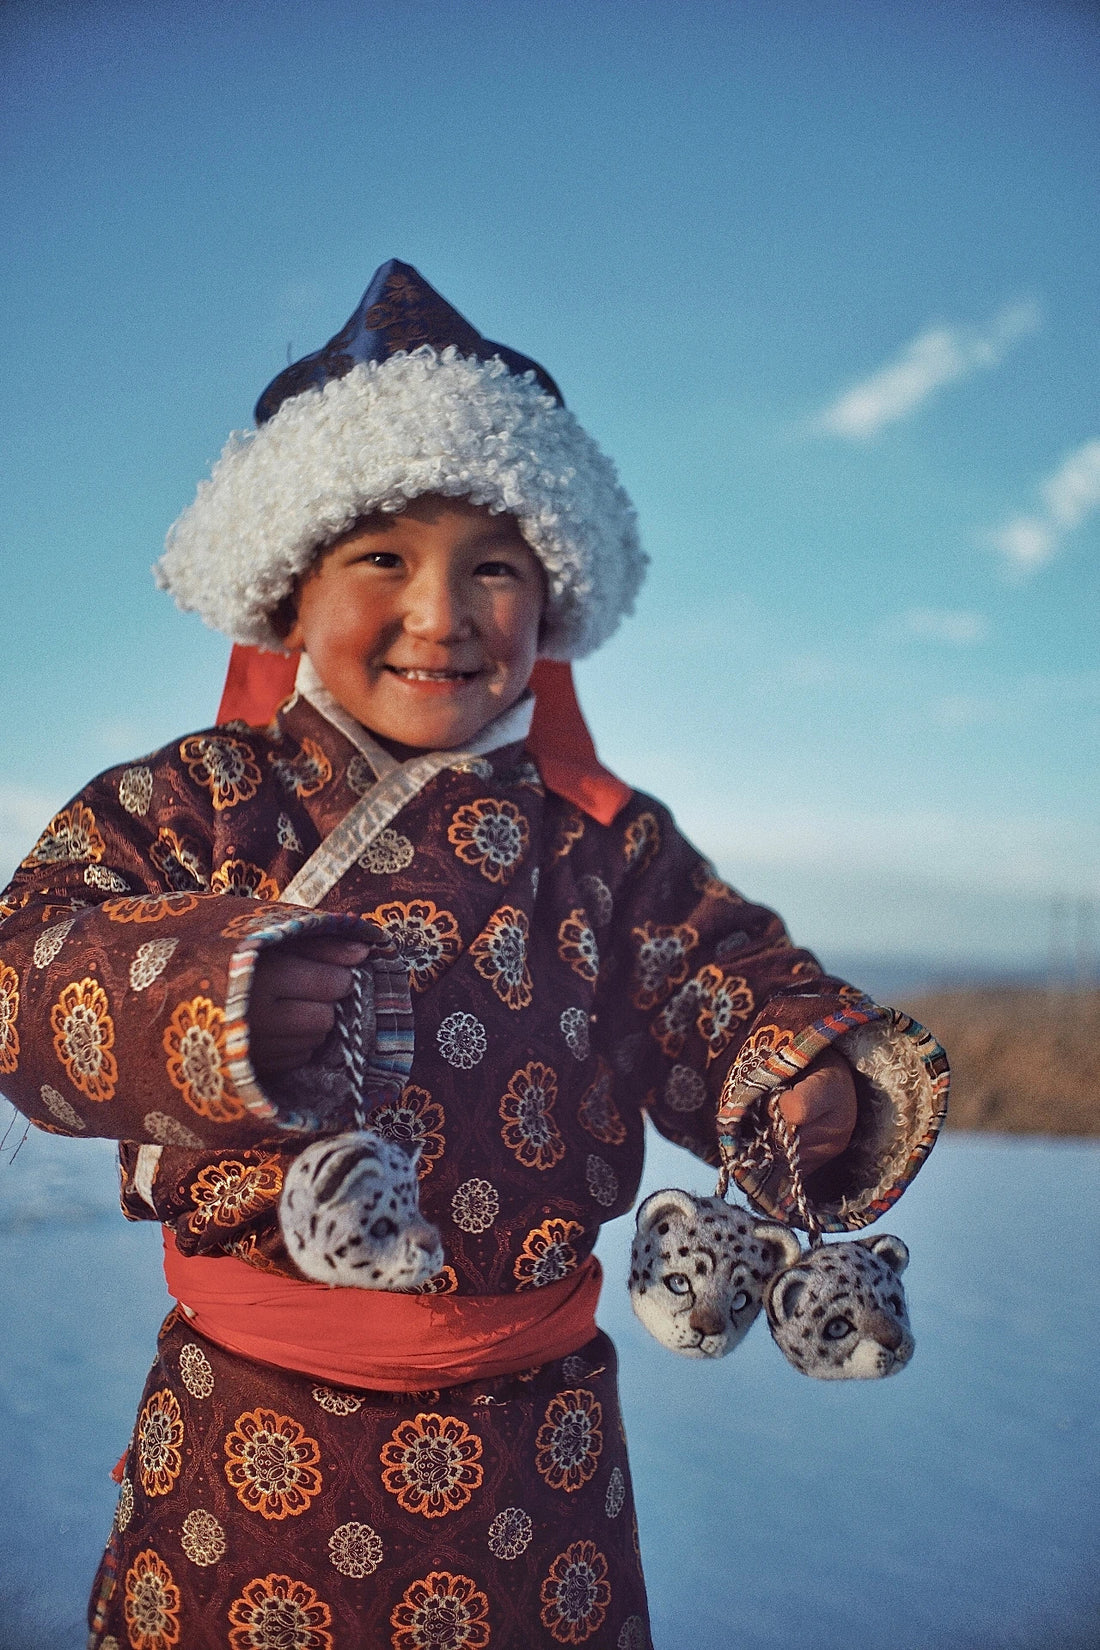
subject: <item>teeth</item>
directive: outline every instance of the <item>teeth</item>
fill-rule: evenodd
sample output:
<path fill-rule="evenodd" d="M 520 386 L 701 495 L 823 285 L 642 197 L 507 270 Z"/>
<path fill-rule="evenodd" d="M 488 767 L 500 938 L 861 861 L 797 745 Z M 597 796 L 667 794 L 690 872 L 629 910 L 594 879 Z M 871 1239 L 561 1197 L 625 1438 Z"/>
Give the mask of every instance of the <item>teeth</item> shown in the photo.
<path fill-rule="evenodd" d="M 412 669 L 397 667 L 390 667 L 392 671 L 405 679 L 413 681 L 448 681 L 462 679 L 467 673 L 454 670 L 438 670 Z"/>

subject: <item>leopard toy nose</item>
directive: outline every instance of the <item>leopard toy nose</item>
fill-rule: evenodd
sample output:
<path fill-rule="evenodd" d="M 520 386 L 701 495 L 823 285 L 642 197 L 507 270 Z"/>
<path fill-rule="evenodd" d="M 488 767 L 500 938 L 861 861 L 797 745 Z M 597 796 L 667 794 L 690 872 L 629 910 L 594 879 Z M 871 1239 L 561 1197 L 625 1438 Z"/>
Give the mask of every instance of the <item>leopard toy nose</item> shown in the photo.
<path fill-rule="evenodd" d="M 870 1315 L 868 1329 L 875 1340 L 892 1354 L 897 1352 L 904 1342 L 904 1333 L 896 1322 L 886 1315 L 877 1312 Z"/>
<path fill-rule="evenodd" d="M 725 1327 L 725 1322 L 722 1316 L 711 1307 L 703 1305 L 697 1305 L 692 1310 L 689 1316 L 689 1323 L 691 1328 L 703 1336 L 711 1336 L 720 1334 Z"/>

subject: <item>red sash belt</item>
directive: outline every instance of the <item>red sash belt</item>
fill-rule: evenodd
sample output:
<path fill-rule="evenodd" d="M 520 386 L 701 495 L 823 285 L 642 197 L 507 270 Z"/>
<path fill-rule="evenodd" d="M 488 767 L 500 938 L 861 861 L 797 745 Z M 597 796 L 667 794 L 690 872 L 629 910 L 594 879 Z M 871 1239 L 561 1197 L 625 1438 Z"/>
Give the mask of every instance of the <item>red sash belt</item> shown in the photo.
<path fill-rule="evenodd" d="M 594 1317 L 603 1273 L 594 1255 L 588 1257 L 574 1273 L 544 1288 L 498 1296 L 433 1296 L 333 1287 L 263 1272 L 233 1257 L 183 1256 L 168 1229 L 163 1229 L 167 1287 L 197 1331 L 225 1349 L 252 1359 L 314 1376 L 328 1383 L 388 1391 L 415 1391 L 521 1371 L 575 1351 L 598 1333 Z"/>

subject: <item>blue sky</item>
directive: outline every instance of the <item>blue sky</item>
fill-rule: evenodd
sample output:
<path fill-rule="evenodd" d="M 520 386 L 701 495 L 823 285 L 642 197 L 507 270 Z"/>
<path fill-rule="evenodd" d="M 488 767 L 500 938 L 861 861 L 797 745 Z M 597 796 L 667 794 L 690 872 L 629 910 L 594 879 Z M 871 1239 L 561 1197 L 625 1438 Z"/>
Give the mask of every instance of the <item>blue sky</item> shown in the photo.
<path fill-rule="evenodd" d="M 0 20 L 4 80 L 0 278 L 6 362 L 0 420 L 5 712 L 0 758 L 0 870 L 8 870 L 53 810 L 95 771 L 212 718 L 227 645 L 156 591 L 147 572 L 168 527 L 273 372 L 336 331 L 385 257 L 410 260 L 485 332 L 545 361 L 636 497 L 653 568 L 635 618 L 580 673 L 584 702 L 605 758 L 629 779 L 662 795 L 735 883 L 781 909 L 796 935 L 828 956 L 907 954 L 984 967 L 1041 962 L 1049 948 L 1052 904 L 1100 897 L 1098 592 L 1100 487 L 1097 162 L 1100 158 L 1100 23 L 1093 8 L 1066 4 L 637 0 L 630 4 L 477 0 L 40 4 L 9 0 Z"/>

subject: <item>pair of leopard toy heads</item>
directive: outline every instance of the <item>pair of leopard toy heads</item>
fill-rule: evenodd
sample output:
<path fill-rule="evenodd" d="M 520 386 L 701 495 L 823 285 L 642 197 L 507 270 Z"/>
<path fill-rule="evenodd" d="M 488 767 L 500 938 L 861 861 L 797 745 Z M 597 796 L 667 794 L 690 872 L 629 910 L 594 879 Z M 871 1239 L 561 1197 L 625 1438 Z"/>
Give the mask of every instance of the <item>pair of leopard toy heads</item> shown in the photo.
<path fill-rule="evenodd" d="M 900 1277 L 909 1259 L 905 1244 L 890 1234 L 816 1246 L 805 1252 L 789 1226 L 756 1218 L 720 1197 L 700 1197 L 672 1187 L 651 1194 L 638 1209 L 629 1284 L 633 1310 L 646 1329 L 666 1348 L 694 1358 L 721 1358 L 738 1346 L 764 1307 L 774 1341 L 797 1371 L 822 1379 L 875 1378 L 897 1373 L 909 1360 L 914 1349 Z M 416 1155 L 366 1129 L 320 1139 L 297 1156 L 286 1175 L 279 1218 L 290 1254 L 307 1277 L 333 1285 L 408 1291 L 425 1284 L 444 1264 L 439 1232 L 418 1210 Z"/>

